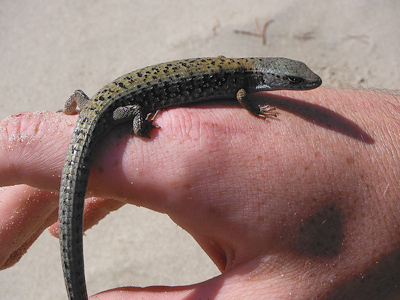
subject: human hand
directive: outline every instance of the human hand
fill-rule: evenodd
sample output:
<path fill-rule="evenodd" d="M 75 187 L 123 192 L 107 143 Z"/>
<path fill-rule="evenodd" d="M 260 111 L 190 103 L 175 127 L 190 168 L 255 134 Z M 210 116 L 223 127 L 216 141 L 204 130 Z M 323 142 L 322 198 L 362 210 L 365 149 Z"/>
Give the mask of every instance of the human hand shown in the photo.
<path fill-rule="evenodd" d="M 119 132 L 130 133 L 129 125 L 116 129 L 108 135 L 95 160 L 87 194 L 94 197 L 85 216 L 85 227 L 91 226 L 109 211 L 128 203 L 144 206 L 167 214 L 194 237 L 223 273 L 205 282 L 185 287 L 120 288 L 98 294 L 90 299 L 200 299 L 376 299 L 381 294 L 383 299 L 397 299 L 399 279 L 399 215 L 398 193 L 399 157 L 396 149 L 399 143 L 398 97 L 371 92 L 319 90 L 305 92 L 275 92 L 269 103 L 277 106 L 280 112 L 278 119 L 259 120 L 238 107 L 190 108 L 171 109 L 162 113 L 155 121 L 163 129 L 151 132 L 152 140 L 139 139 Z M 11 117 L 1 122 L 0 182 L 3 187 L 0 209 L 1 228 L 0 237 L 0 262 L 4 267 L 11 265 L 38 235 L 57 218 L 59 179 L 67 145 L 76 118 L 60 114 L 36 113 Z M 263 93 L 257 96 L 261 101 L 270 94 Z M 20 216 L 19 222 L 9 222 Z"/>

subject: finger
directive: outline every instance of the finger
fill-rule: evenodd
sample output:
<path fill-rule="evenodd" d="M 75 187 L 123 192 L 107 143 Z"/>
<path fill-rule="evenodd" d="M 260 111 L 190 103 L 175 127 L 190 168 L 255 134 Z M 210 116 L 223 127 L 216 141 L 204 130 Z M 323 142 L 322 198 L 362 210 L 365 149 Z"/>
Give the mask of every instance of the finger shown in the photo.
<path fill-rule="evenodd" d="M 75 117 L 66 117 L 61 114 L 57 114 L 46 112 L 38 112 L 36 113 L 24 113 L 12 116 L 5 119 L 0 122 L 0 143 L 2 146 L 0 149 L 0 186 L 12 185 L 20 183 L 24 183 L 38 188 L 56 191 L 58 192 L 61 170 L 67 148 L 68 141 L 73 129 Z"/>
<path fill-rule="evenodd" d="M 0 189 L 1 200 L 0 203 L 0 243 L 1 247 L 0 254 L 0 269 L 8 268 L 16 263 L 44 230 L 57 219 L 57 203 L 54 199 L 58 197 L 50 192 L 44 191 L 25 185 L 15 185 L 17 186 L 4 187 Z"/>
<path fill-rule="evenodd" d="M 124 205 L 125 203 L 116 200 L 110 199 L 105 199 L 94 197 L 85 199 L 84 216 L 84 226 L 83 230 L 85 231 L 89 229 L 95 225 L 101 220 L 106 217 L 109 213 L 118 209 Z M 58 238 L 59 234 L 59 223 L 57 222 L 49 227 L 49 231 L 53 236 Z"/>
<path fill-rule="evenodd" d="M 112 300 L 116 299 L 121 300 L 144 299 L 151 300 L 162 300 L 189 299 L 188 296 L 193 290 L 193 288 L 185 287 L 186 288 L 164 287 L 149 287 L 145 288 L 131 287 L 124 287 L 102 292 L 88 298 L 91 300 Z"/>
<path fill-rule="evenodd" d="M 231 299 L 224 297 L 225 292 L 222 288 L 226 276 L 222 275 L 207 281 L 188 286 L 171 287 L 167 286 L 152 286 L 143 288 L 137 287 L 124 287 L 106 291 L 100 293 L 92 296 L 88 299 L 93 300 L 112 300 L 116 299 L 121 300 L 144 299 L 151 300 L 167 300 L 184 299 L 188 300 L 209 299 L 217 299 L 219 295 L 221 299 Z"/>
<path fill-rule="evenodd" d="M 152 286 L 143 288 L 137 287 L 126 287 L 109 290 L 94 295 L 89 298 L 91 300 L 131 300 L 135 299 L 158 300 L 168 300 L 183 299 L 187 300 L 210 299 L 277 299 L 276 296 L 280 295 L 279 299 L 282 299 L 282 293 L 290 293 L 292 288 L 289 284 L 294 284 L 300 277 L 292 278 L 290 272 L 267 272 L 272 268 L 263 266 L 265 263 L 260 258 L 246 263 L 220 275 L 206 281 L 191 285 L 185 286 Z M 291 279 L 285 278 L 286 275 Z"/>

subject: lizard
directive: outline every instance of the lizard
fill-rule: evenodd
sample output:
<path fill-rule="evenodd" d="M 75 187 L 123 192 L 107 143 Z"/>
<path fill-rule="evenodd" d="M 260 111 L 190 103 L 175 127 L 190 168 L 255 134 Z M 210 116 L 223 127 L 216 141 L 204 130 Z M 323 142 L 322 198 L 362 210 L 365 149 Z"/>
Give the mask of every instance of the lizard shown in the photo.
<path fill-rule="evenodd" d="M 68 148 L 62 172 L 59 199 L 59 234 L 61 257 L 65 283 L 69 300 L 87 300 L 87 294 L 84 270 L 83 245 L 83 217 L 84 201 L 92 162 L 97 148 L 105 133 L 118 124 L 129 121 L 133 123 L 133 134 L 140 137 L 148 137 L 151 130 L 158 127 L 152 123 L 158 111 L 169 108 L 218 99 L 236 99 L 249 112 L 258 117 L 276 116 L 275 107 L 267 105 L 255 105 L 250 94 L 261 91 L 286 90 L 305 90 L 314 89 L 322 84 L 321 78 L 300 61 L 280 57 L 230 58 L 220 56 L 215 58 L 199 58 L 174 61 L 151 66 L 126 74 L 109 83 L 91 98 L 80 90 L 75 91 L 61 111 L 67 114 L 79 114 Z"/>

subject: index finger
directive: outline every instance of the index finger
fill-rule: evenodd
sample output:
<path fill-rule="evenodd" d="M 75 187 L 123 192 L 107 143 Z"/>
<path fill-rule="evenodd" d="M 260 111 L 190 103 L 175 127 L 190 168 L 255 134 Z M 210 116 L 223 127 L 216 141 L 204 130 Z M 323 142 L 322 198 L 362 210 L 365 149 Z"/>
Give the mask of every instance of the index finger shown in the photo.
<path fill-rule="evenodd" d="M 0 149 L 0 186 L 12 185 L 22 183 L 28 184 L 35 187 L 54 191 L 58 190 L 61 170 L 69 138 L 74 125 L 74 117 L 66 118 L 60 114 L 56 114 L 48 112 L 37 112 L 33 113 L 23 113 L 6 118 L 0 122 L 0 143 L 2 146 Z"/>

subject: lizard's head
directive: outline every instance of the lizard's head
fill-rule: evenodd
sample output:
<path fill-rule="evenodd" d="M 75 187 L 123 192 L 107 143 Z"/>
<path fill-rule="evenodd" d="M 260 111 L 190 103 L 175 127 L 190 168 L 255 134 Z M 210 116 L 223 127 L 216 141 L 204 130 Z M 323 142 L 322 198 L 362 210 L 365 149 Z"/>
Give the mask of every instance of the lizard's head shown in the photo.
<path fill-rule="evenodd" d="M 320 77 L 312 71 L 302 62 L 285 58 L 256 58 L 253 63 L 253 70 L 255 71 L 257 84 L 253 87 L 254 91 L 275 90 L 307 90 L 315 88 L 321 85 L 322 81 Z"/>

